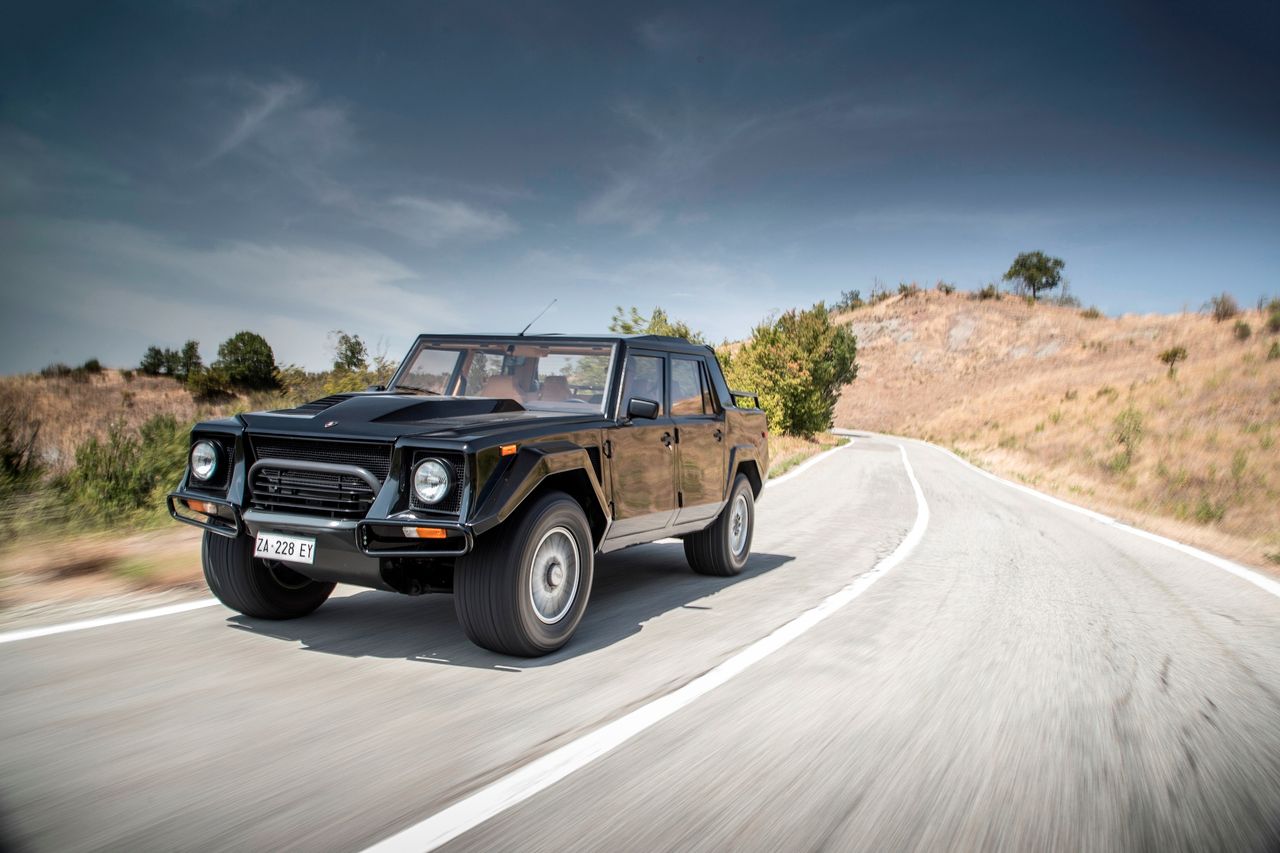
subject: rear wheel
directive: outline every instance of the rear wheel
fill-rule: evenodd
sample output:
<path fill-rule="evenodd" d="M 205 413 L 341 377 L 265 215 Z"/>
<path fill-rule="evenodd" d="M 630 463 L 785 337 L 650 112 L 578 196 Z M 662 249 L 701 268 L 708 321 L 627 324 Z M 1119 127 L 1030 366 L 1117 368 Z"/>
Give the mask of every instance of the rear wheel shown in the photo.
<path fill-rule="evenodd" d="M 703 531 L 685 536 L 683 541 L 686 558 L 695 572 L 715 576 L 733 576 L 741 572 L 749 558 L 754 529 L 754 497 L 749 480 L 740 473 L 736 478 L 727 504 L 713 524 Z"/>
<path fill-rule="evenodd" d="M 311 613 L 329 597 L 336 584 L 315 581 L 300 574 L 281 562 L 260 560 L 253 557 L 254 538 L 242 534 L 233 539 L 206 531 L 203 538 L 202 560 L 205 577 L 211 592 L 227 607 L 251 617 L 277 620 L 297 618 Z"/>
<path fill-rule="evenodd" d="M 539 499 L 516 519 L 508 520 L 506 529 L 492 531 L 477 541 L 475 549 L 455 562 L 454 577 L 455 610 L 466 635 L 476 644 L 499 653 L 529 657 L 547 654 L 565 645 L 581 620 L 590 593 L 593 573 L 593 544 L 587 519 L 578 503 L 563 493 L 554 492 Z"/>

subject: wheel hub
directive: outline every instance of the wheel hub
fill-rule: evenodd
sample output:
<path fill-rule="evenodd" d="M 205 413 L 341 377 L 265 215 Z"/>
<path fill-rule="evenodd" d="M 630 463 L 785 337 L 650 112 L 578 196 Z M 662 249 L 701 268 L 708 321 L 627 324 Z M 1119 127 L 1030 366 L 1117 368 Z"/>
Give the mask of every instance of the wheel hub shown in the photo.
<path fill-rule="evenodd" d="M 582 558 L 574 536 L 566 527 L 554 527 L 543 536 L 534 550 L 528 577 L 529 583 L 528 595 L 535 616 L 545 624 L 555 624 L 569 613 L 576 599 L 581 575 Z"/>

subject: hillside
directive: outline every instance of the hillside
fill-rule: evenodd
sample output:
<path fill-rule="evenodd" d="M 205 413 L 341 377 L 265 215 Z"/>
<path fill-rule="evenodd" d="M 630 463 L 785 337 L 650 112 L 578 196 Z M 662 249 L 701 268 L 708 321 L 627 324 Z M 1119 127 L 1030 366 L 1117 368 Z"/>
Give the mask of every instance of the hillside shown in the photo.
<path fill-rule="evenodd" d="M 859 338 L 859 377 L 844 393 L 836 409 L 836 425 L 926 438 L 951 448 L 996 473 L 1258 566 L 1280 563 L 1280 394 L 1280 360 L 1267 357 L 1278 336 L 1266 333 L 1259 311 L 1243 312 L 1254 333 L 1244 342 L 1234 335 L 1234 320 L 1220 323 L 1203 314 L 1156 315 L 1088 318 L 1080 310 L 1043 304 L 1031 305 L 1016 297 L 979 301 L 964 293 L 921 292 L 842 314 Z M 1177 345 L 1185 347 L 1189 355 L 1171 379 L 1159 353 Z"/>

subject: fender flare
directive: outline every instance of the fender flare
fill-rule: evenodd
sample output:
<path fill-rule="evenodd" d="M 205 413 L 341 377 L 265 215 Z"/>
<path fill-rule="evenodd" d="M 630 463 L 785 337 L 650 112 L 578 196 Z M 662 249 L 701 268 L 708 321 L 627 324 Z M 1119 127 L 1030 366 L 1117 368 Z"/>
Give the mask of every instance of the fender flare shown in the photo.
<path fill-rule="evenodd" d="M 753 462 L 760 480 L 759 484 L 752 483 L 754 495 L 758 499 L 763 491 L 764 483 L 764 474 L 760 469 L 757 449 L 754 445 L 748 443 L 734 445 L 729 449 L 723 493 L 727 500 L 733 485 L 734 480 L 741 464 L 745 462 Z"/>
<path fill-rule="evenodd" d="M 503 522 L 519 509 L 522 504 L 545 480 L 556 475 L 578 471 L 583 472 L 591 488 L 592 499 L 608 525 L 612 519 L 609 505 L 589 454 L 585 448 L 567 441 L 557 441 L 522 446 L 513 461 L 500 476 L 500 481 L 478 509 L 470 527 L 475 534 L 479 535 Z"/>

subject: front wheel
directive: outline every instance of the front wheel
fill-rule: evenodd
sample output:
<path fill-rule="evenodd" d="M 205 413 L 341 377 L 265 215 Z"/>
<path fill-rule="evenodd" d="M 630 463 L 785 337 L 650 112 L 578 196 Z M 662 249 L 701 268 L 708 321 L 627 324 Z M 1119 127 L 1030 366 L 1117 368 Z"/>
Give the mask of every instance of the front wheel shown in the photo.
<path fill-rule="evenodd" d="M 704 530 L 684 537 L 684 548 L 687 560 L 694 571 L 701 574 L 715 576 L 734 576 L 741 572 L 749 558 L 754 529 L 754 496 L 749 479 L 740 473 L 736 478 L 727 504 L 711 526 Z"/>
<path fill-rule="evenodd" d="M 561 492 L 545 494 L 515 520 L 508 520 L 508 530 L 495 530 L 478 540 L 474 550 L 454 562 L 454 607 L 465 633 L 475 644 L 502 654 L 530 657 L 551 653 L 568 642 L 583 616 L 592 585 L 594 547 L 587 519 L 578 503 Z"/>
<path fill-rule="evenodd" d="M 229 608 L 251 617 L 276 620 L 290 619 L 308 615 L 325 602 L 336 584 L 316 581 L 301 575 L 280 562 L 253 558 L 254 537 L 242 534 L 233 539 L 206 531 L 203 538 L 202 559 L 204 574 L 209 587 L 217 599 Z"/>

